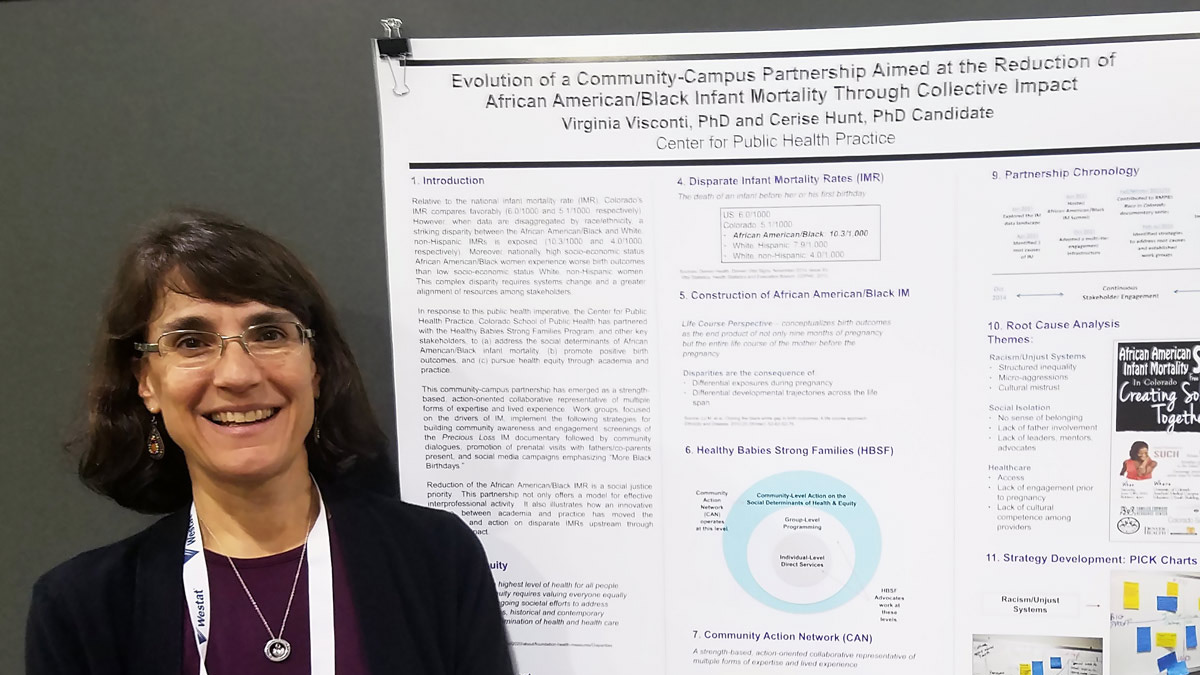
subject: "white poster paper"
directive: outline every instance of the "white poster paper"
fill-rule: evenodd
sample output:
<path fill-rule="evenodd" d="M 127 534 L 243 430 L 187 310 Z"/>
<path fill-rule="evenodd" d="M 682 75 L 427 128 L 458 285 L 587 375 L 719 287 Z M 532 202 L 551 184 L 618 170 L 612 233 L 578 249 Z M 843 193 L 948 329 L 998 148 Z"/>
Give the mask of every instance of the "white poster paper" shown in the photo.
<path fill-rule="evenodd" d="M 1200 450 L 1191 394 L 1198 392 L 1200 250 L 1200 13 L 810 31 L 414 41 L 414 59 L 378 61 L 402 494 L 410 501 L 455 511 L 478 533 L 488 552 L 521 672 L 537 675 L 788 673 L 1055 673 L 1052 658 L 1091 673 L 1126 652 L 1145 662 L 1137 644 L 1111 638 L 1113 575 L 1164 574 L 1196 566 Z M 999 648 L 983 660 L 980 635 Z"/>

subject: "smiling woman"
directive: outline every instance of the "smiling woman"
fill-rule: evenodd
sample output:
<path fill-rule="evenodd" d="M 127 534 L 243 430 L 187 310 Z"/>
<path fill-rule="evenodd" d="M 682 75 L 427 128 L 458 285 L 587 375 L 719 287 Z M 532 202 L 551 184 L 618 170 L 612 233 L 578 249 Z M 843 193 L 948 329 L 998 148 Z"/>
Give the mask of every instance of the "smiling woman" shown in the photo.
<path fill-rule="evenodd" d="M 105 314 L 105 320 L 95 356 L 88 433 L 78 444 L 81 450 L 80 475 L 86 484 L 129 508 L 147 513 L 166 513 L 186 507 L 192 499 L 193 466 L 185 462 L 186 446 L 199 432 L 182 408 L 189 405 L 245 407 L 256 396 L 283 396 L 272 380 L 297 368 L 311 368 L 312 391 L 296 404 L 307 409 L 306 419 L 294 419 L 292 445 L 306 448 L 311 472 L 321 481 L 352 475 L 365 464 L 375 465 L 361 476 L 376 474 L 387 442 L 373 417 L 355 360 L 336 323 L 328 302 L 313 276 L 288 249 L 266 235 L 217 214 L 176 210 L 153 220 L 123 256 Z M 181 358 L 182 350 L 157 351 L 164 333 L 188 329 L 218 329 L 237 334 L 247 327 L 237 325 L 243 317 L 294 320 L 321 337 L 304 343 L 302 356 L 281 364 L 254 359 L 259 368 L 247 369 L 249 349 L 225 350 L 222 340 L 217 367 L 191 368 L 195 360 Z M 167 426 L 165 453 L 160 462 L 148 454 L 128 451 L 148 437 L 163 405 L 161 421 Z M 226 379 L 250 376 L 265 379 L 247 395 L 244 386 L 225 387 Z M 325 379 L 326 397 L 318 400 L 316 382 Z M 153 341 L 155 349 L 144 353 L 137 348 L 141 341 Z M 204 396 L 204 401 L 179 401 L 179 395 Z M 319 441 L 308 430 L 314 424 L 322 433 Z M 166 398 L 160 401 L 153 388 L 158 387 Z M 192 443 L 193 454 L 206 450 Z"/>
<path fill-rule="evenodd" d="M 478 539 L 456 516 L 387 498 L 396 480 L 386 460 L 386 440 L 370 411 L 360 373 L 320 286 L 300 261 L 278 241 L 217 213 L 173 211 L 153 220 L 121 259 L 94 360 L 87 431 L 78 441 L 80 478 L 91 488 L 138 512 L 171 514 L 130 539 L 82 554 L 47 573 L 35 585 L 27 632 L 27 673 L 393 673 L 512 673 L 512 665 L 491 573 Z"/>

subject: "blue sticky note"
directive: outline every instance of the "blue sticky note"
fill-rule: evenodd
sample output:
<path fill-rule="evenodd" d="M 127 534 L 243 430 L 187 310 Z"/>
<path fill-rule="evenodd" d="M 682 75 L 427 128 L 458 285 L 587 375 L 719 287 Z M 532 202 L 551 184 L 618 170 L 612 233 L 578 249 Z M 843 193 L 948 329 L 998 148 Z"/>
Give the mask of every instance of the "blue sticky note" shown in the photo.
<path fill-rule="evenodd" d="M 1032 661 L 1032 675 L 1044 675 L 1043 666 L 1043 661 Z"/>
<path fill-rule="evenodd" d="M 1150 627 L 1137 627 L 1136 631 L 1137 637 L 1137 653 L 1145 653 L 1151 651 L 1151 632 Z"/>
<path fill-rule="evenodd" d="M 1187 648 L 1197 648 L 1197 637 L 1196 626 L 1185 626 L 1185 643 Z"/>
<path fill-rule="evenodd" d="M 1178 606 L 1178 596 L 1157 596 L 1157 609 L 1161 611 L 1177 612 Z"/>
<path fill-rule="evenodd" d="M 1050 669 L 1062 669 L 1061 657 L 1050 657 Z"/>
<path fill-rule="evenodd" d="M 1188 675 L 1189 670 L 1186 662 L 1177 661 L 1177 662 L 1168 667 L 1166 671 L 1168 675 Z"/>
<path fill-rule="evenodd" d="M 1173 650 L 1157 660 L 1158 667 L 1160 671 L 1167 669 L 1178 662 L 1176 654 Z"/>

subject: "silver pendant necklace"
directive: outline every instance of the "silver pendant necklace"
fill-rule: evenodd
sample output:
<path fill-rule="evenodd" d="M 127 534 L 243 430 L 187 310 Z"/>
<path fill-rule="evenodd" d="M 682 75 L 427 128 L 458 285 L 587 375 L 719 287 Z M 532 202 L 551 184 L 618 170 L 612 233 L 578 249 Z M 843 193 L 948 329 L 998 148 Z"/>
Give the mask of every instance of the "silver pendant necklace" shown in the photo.
<path fill-rule="evenodd" d="M 255 599 L 230 556 L 222 554 L 228 561 L 236 577 L 271 638 L 265 643 L 263 651 L 267 659 L 277 663 L 285 660 L 291 655 L 291 645 L 287 640 L 283 639 L 283 635 L 293 602 L 298 581 L 306 556 L 309 535 L 306 534 L 287 604 L 278 635 L 272 630 Z M 217 537 L 201 520 L 200 524 L 216 542 Z"/>

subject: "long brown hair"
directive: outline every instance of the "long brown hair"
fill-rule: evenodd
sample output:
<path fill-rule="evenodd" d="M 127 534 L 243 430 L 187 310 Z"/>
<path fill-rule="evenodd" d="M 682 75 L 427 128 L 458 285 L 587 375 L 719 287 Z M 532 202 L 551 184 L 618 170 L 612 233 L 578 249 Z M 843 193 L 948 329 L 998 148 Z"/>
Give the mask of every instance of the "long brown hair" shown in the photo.
<path fill-rule="evenodd" d="M 293 253 L 275 239 L 222 214 L 192 209 L 174 209 L 151 219 L 123 254 L 108 298 L 92 364 L 86 425 L 81 435 L 67 445 L 80 453 L 78 472 L 86 486 L 128 508 L 145 513 L 164 513 L 186 507 L 191 501 L 191 484 L 181 449 L 164 433 L 166 456 L 156 461 L 145 450 L 152 419 L 138 394 L 134 368 L 139 355 L 133 342 L 153 340 L 146 330 L 160 293 L 165 289 L 216 302 L 235 303 L 254 301 L 286 309 L 315 332 L 314 357 L 321 380 L 321 395 L 315 402 L 315 418 L 320 430 L 319 442 L 311 432 L 305 441 L 312 473 L 319 479 L 350 482 L 391 494 L 398 488 L 387 457 L 387 441 L 372 412 L 357 364 L 339 329 L 331 306 L 313 275 Z"/>

